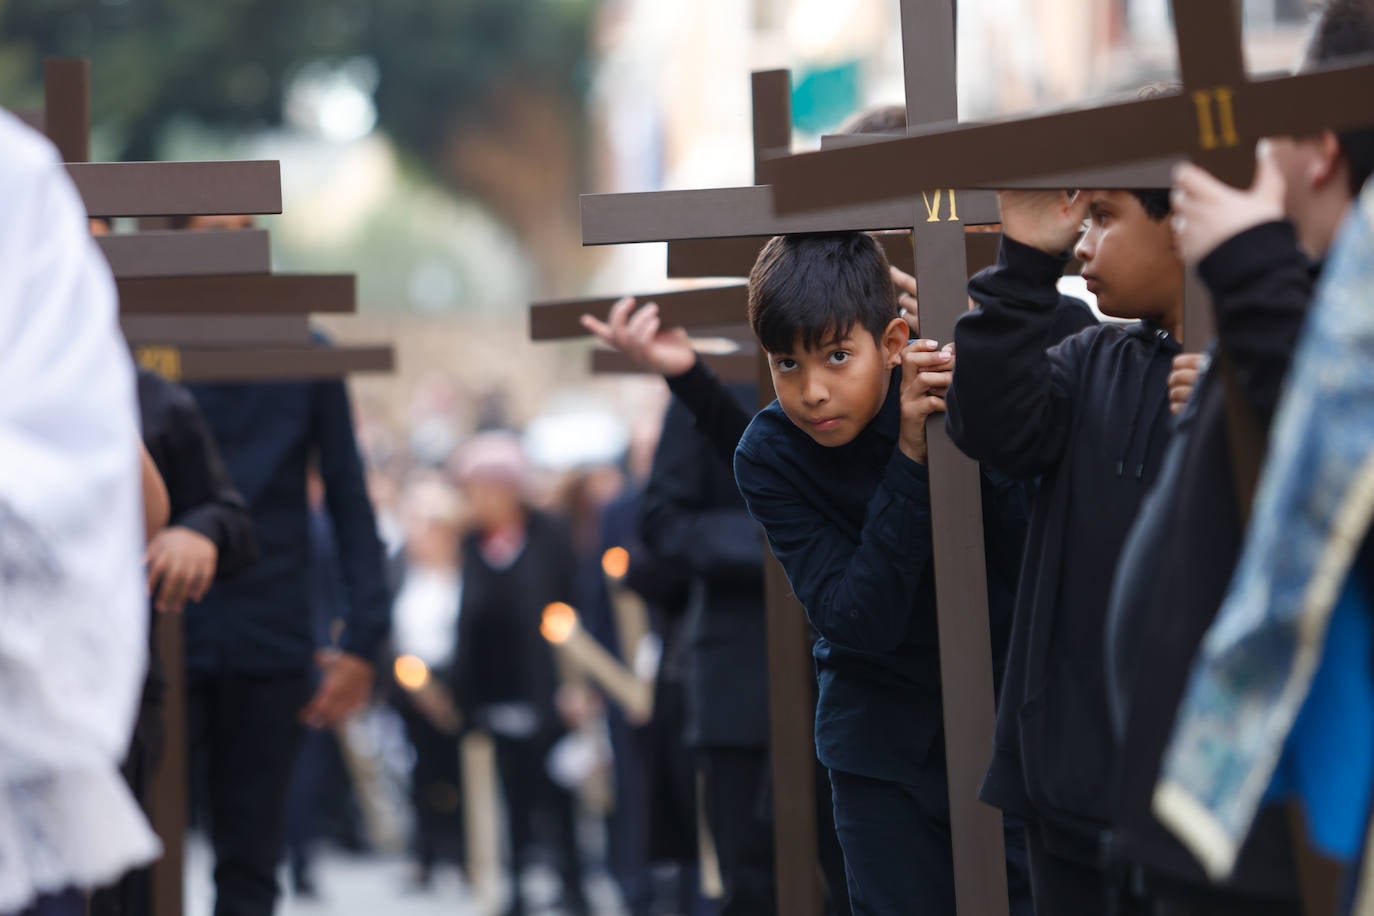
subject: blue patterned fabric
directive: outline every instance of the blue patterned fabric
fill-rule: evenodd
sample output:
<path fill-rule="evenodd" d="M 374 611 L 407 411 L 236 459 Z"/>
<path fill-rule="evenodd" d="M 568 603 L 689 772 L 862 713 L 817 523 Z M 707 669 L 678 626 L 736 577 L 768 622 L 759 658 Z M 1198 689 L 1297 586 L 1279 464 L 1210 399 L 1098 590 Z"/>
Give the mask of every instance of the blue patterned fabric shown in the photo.
<path fill-rule="evenodd" d="M 1154 804 L 1157 816 L 1178 834 L 1215 878 L 1227 877 L 1275 773 L 1283 750 L 1321 663 L 1328 629 L 1374 507 L 1374 187 L 1370 185 L 1347 220 L 1334 245 L 1275 421 L 1244 551 L 1228 595 L 1201 648 L 1164 760 Z"/>
<path fill-rule="evenodd" d="M 1298 798 L 1306 817 L 1308 835 L 1316 848 L 1327 856 L 1347 863 L 1356 859 L 1363 843 L 1374 782 L 1374 622 L 1364 586 L 1352 575 L 1336 605 L 1330 621 L 1323 656 L 1306 701 L 1293 728 L 1266 798 L 1269 802 Z"/>

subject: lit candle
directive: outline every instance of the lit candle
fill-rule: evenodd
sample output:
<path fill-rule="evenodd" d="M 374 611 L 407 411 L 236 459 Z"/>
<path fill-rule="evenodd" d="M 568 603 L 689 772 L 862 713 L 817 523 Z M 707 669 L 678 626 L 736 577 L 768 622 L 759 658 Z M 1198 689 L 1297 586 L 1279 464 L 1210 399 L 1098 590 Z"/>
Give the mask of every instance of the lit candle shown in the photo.
<path fill-rule="evenodd" d="M 545 639 L 556 648 L 563 657 L 591 678 L 611 700 L 621 706 L 628 720 L 637 725 L 646 722 L 651 718 L 653 701 L 652 685 L 642 680 L 611 654 L 581 626 L 576 611 L 569 605 L 559 602 L 545 607 L 540 630 Z"/>
<path fill-rule="evenodd" d="M 623 659 L 639 673 L 644 672 L 636 663 L 643 641 L 649 632 L 648 615 L 643 600 L 623 583 L 630 566 L 630 553 L 623 547 L 612 547 L 603 554 L 602 567 L 607 579 L 608 594 L 614 613 Z"/>

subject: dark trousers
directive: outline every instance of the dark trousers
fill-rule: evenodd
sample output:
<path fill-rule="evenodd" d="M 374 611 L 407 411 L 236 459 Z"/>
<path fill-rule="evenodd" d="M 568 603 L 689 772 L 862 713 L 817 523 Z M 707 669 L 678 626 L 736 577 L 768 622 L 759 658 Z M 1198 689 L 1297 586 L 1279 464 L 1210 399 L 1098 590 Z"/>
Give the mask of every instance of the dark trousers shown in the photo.
<path fill-rule="evenodd" d="M 278 676 L 205 676 L 192 673 L 188 679 L 188 722 L 192 761 L 204 766 L 211 840 L 215 854 L 216 916 L 271 916 L 279 891 L 275 873 L 283 855 L 287 793 L 302 729 L 296 717 L 308 698 L 309 683 L 306 674 Z"/>
<path fill-rule="evenodd" d="M 1030 871 L 1036 911 L 1039 916 L 1110 913 L 1120 916 L 1144 916 L 1151 911 L 1142 901 L 1117 893 L 1110 885 L 1105 872 L 1071 858 L 1059 855 L 1048 849 L 1038 828 L 1031 826 L 1027 831 Z"/>
<path fill-rule="evenodd" d="M 538 821 L 542 818 L 547 826 L 547 837 L 555 855 L 563 886 L 565 908 L 577 914 L 587 914 L 588 907 L 582 887 L 580 857 L 576 841 L 575 800 L 572 794 L 554 783 L 547 773 L 546 759 L 556 739 L 550 736 L 519 740 L 494 735 L 497 767 L 503 790 L 508 833 L 511 848 L 510 875 L 512 886 L 512 902 L 508 912 L 520 916 L 526 912 L 520 888 L 521 866 L 539 832 Z"/>
<path fill-rule="evenodd" d="M 615 806 L 607 820 L 607 865 L 619 888 L 626 910 L 633 916 L 649 916 L 653 910 L 655 889 L 653 873 L 649 864 L 649 804 L 645 744 L 628 724 L 619 710 L 612 706 L 606 716 L 612 754 Z"/>
<path fill-rule="evenodd" d="M 814 767 L 815 781 L 816 823 L 818 846 L 818 857 L 828 899 L 827 916 L 852 916 L 852 908 L 849 896 L 847 872 L 843 850 L 839 841 L 834 816 L 833 793 L 828 769 L 817 760 Z"/>
<path fill-rule="evenodd" d="M 17 916 L 83 916 L 85 909 L 84 897 L 77 891 L 69 890 L 60 893 L 42 895 L 27 909 Z"/>
<path fill-rule="evenodd" d="M 913 913 L 923 916 L 952 916 L 956 913 L 952 853 L 945 781 L 941 779 L 920 787 L 831 770 L 836 830 L 845 855 L 851 904 L 854 916 L 894 916 Z M 1032 911 L 1020 842 L 1022 830 L 1010 829 L 1006 832 L 1008 884 L 1012 914 L 1028 916 Z M 1040 916 L 1061 912 L 1047 909 Z"/>
<path fill-rule="evenodd" d="M 1240 913 L 1246 916 L 1302 916 L 1302 908 L 1299 904 L 1258 901 L 1248 898 L 1226 898 L 1221 896 L 1212 899 L 1180 900 L 1156 900 L 1152 912 L 1154 916 L 1235 916 Z"/>
<path fill-rule="evenodd" d="M 415 818 L 412 844 L 421 883 L 428 881 L 434 867 L 442 858 L 461 864 L 465 860 L 462 802 L 462 776 L 457 735 L 443 733 L 403 697 L 400 708 L 407 735 L 415 754 L 410 785 L 410 797 Z"/>
<path fill-rule="evenodd" d="M 1230 916 L 1237 913 L 1246 916 L 1304 916 L 1303 903 L 1299 899 L 1278 900 L 1240 895 L 1227 890 L 1177 882 L 1148 875 L 1144 881 L 1150 904 L 1141 906 L 1140 912 L 1152 916 Z"/>
<path fill-rule="evenodd" d="M 698 750 L 698 761 L 703 777 L 704 813 L 716 850 L 723 886 L 723 894 L 719 907 L 719 916 L 757 916 L 776 912 L 773 828 L 769 791 L 770 773 L 768 752 L 761 749 L 725 747 L 706 747 Z"/>

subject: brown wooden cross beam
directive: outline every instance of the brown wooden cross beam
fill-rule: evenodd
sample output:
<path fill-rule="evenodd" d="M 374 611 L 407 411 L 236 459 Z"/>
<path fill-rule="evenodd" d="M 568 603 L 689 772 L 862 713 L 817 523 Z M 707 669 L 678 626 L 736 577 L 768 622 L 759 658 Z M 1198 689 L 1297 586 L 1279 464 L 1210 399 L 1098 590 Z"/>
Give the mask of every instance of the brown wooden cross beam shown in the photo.
<path fill-rule="evenodd" d="M 1263 136 L 1361 128 L 1374 123 L 1374 63 L 1363 62 L 1291 76 L 1250 79 L 1245 73 L 1239 9 L 1235 0 L 1172 0 L 1183 91 L 1177 95 L 965 127 L 947 126 L 872 145 L 779 158 L 768 163 L 778 213 L 796 217 L 815 209 L 880 201 L 915 192 L 932 180 L 960 187 L 1021 187 L 1023 182 L 1050 187 L 1132 187 L 1068 175 L 1067 170 L 1094 169 L 1134 163 L 1148 169 L 1186 156 L 1234 185 L 1248 184 L 1253 173 L 1253 145 Z M 1184 339 L 1205 342 L 1209 314 L 1190 307 Z"/>
<path fill-rule="evenodd" d="M 136 331 L 130 339 L 138 363 L 181 381 L 233 381 L 335 378 L 359 371 L 391 371 L 394 360 L 388 347 L 320 347 L 310 338 L 304 316 L 314 312 L 348 313 L 356 310 L 356 279 L 350 275 L 293 276 L 272 274 L 266 231 L 236 232 L 143 232 L 99 237 L 98 243 L 115 274 L 123 325 Z M 281 207 L 280 167 L 278 162 L 89 163 L 89 66 L 86 60 L 54 59 L 45 62 L 45 109 L 41 119 L 46 133 L 57 146 L 92 218 L 280 213 Z M 296 322 L 270 322 L 259 316 L 299 316 Z"/>
<path fill-rule="evenodd" d="M 394 359 L 390 347 L 326 348 L 315 346 L 309 337 L 308 312 L 353 312 L 357 306 L 354 276 L 273 276 L 266 231 L 237 232 L 148 232 L 98 237 L 97 242 L 115 274 L 123 328 L 139 362 L 174 379 L 186 381 L 231 381 L 335 378 L 357 371 L 390 371 Z M 45 64 L 45 110 L 40 121 L 64 160 L 91 217 L 275 213 L 281 210 L 280 167 L 276 162 L 180 163 L 89 163 L 89 65 L 83 60 L 52 60 Z M 152 821 L 165 849 L 152 875 L 154 916 L 180 916 L 183 904 L 183 846 L 188 798 L 183 625 L 179 615 L 158 615 L 156 637 L 166 676 L 163 728 L 167 738 L 152 789 Z"/>
<path fill-rule="evenodd" d="M 757 354 L 750 352 L 725 354 L 698 354 L 700 358 L 726 383 L 754 383 L 757 378 Z M 598 348 L 592 352 L 589 369 L 593 375 L 646 375 L 651 374 L 617 351 Z"/>

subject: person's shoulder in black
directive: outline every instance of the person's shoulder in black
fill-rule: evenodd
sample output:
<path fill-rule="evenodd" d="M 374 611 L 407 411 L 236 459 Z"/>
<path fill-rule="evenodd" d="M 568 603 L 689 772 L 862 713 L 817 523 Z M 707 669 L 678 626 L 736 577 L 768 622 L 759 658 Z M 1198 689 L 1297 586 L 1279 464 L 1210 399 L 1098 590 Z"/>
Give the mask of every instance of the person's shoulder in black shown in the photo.
<path fill-rule="evenodd" d="M 1374 168 L 1374 130 L 1337 135 L 1329 132 L 1272 141 L 1260 157 L 1256 182 L 1247 190 L 1232 189 L 1192 166 L 1180 172 L 1181 249 L 1194 262 L 1213 297 L 1217 322 L 1217 355 L 1203 372 L 1182 412 L 1164 471 L 1132 531 L 1129 550 L 1117 574 L 1110 610 L 1112 622 L 1107 658 L 1122 762 L 1114 815 L 1113 856 L 1173 881 L 1178 896 L 1205 883 L 1199 866 L 1154 817 L 1150 806 L 1162 756 L 1194 657 L 1226 594 L 1242 543 L 1246 478 L 1253 477 L 1312 298 L 1316 272 L 1340 221 Z M 1262 810 L 1225 892 L 1249 897 L 1296 898 L 1296 881 L 1285 817 L 1277 809 Z M 1308 67 L 1374 49 L 1374 9 L 1356 0 L 1336 0 L 1324 8 L 1308 47 Z M 1237 454 L 1254 456 L 1248 471 L 1241 469 Z"/>
<path fill-rule="evenodd" d="M 957 363 L 948 396 L 947 428 L 957 445 L 972 457 L 1013 477 L 1038 480 L 999 708 L 994 758 L 982 790 L 985 800 L 1054 830 L 1058 851 L 1095 866 L 1097 845 L 1108 818 L 1108 776 L 1103 767 L 1113 749 L 1101 665 L 1107 591 L 1126 533 L 1159 468 L 1169 433 L 1167 381 L 1182 315 L 1183 269 L 1172 242 L 1167 191 L 1086 191 L 1075 196 L 1018 192 L 1002 193 L 1003 237 L 997 264 L 972 278 L 968 291 L 976 307 L 955 324 Z M 1068 262 L 1070 245 L 1084 265 L 1083 275 L 1105 316 L 1135 321 L 1088 326 L 1055 344 L 1057 317 L 1064 305 L 1057 284 Z M 1073 740 L 1046 740 L 1052 734 L 1071 735 Z"/>
<path fill-rule="evenodd" d="M 167 486 L 172 507 L 171 525 L 190 529 L 210 540 L 217 550 L 216 577 L 230 577 L 252 565 L 259 557 L 252 519 L 245 502 L 235 488 L 207 424 L 192 395 L 185 388 L 145 369 L 138 372 L 137 386 L 144 441 Z"/>

